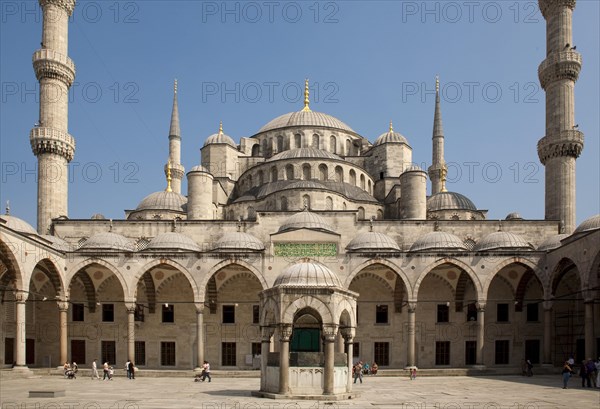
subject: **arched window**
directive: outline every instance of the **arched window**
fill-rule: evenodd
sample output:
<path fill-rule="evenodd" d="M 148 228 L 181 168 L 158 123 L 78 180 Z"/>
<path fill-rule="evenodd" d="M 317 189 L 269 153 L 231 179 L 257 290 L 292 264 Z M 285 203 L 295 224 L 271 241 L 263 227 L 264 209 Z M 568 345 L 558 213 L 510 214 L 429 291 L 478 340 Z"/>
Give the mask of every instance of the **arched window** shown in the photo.
<path fill-rule="evenodd" d="M 290 164 L 285 167 L 286 179 L 289 180 L 293 180 L 294 178 L 294 166 Z"/>
<path fill-rule="evenodd" d="M 282 196 L 280 200 L 280 210 L 285 211 L 289 210 L 288 209 L 288 202 L 287 197 L 283 196 Z"/>
<path fill-rule="evenodd" d="M 371 194 L 372 194 L 372 188 L 370 178 L 368 181 L 368 193 Z"/>
<path fill-rule="evenodd" d="M 311 147 L 317 149 L 319 149 L 320 143 L 320 139 L 319 135 L 315 134 L 312 137 L 312 142 Z"/>
<path fill-rule="evenodd" d="M 343 182 L 344 180 L 343 172 L 343 168 L 340 166 L 336 166 L 335 171 L 335 178 L 336 182 Z"/>
<path fill-rule="evenodd" d="M 351 148 L 351 141 L 348 139 L 346 139 L 345 148 L 345 152 L 346 156 L 350 156 L 352 155 Z"/>
<path fill-rule="evenodd" d="M 305 195 L 302 197 L 303 207 L 310 210 L 311 206 L 310 197 L 309 195 Z"/>
<path fill-rule="evenodd" d="M 260 156 L 260 148 L 259 144 L 256 144 L 252 146 L 252 155 L 253 157 L 257 157 Z"/>
<path fill-rule="evenodd" d="M 270 156 L 274 155 L 273 154 L 273 152 L 274 146 L 273 139 L 271 136 L 268 141 L 267 151 L 267 155 Z"/>
<path fill-rule="evenodd" d="M 302 168 L 302 179 L 305 180 L 310 180 L 311 178 L 311 166 L 308 164 L 304 164 Z"/>
<path fill-rule="evenodd" d="M 283 136 L 279 135 L 278 137 L 277 135 L 277 151 L 278 153 L 283 151 L 284 149 L 284 145 Z"/>
<path fill-rule="evenodd" d="M 259 170 L 257 174 L 258 187 L 259 186 L 261 186 L 264 182 L 264 175 L 262 170 Z"/>
<path fill-rule="evenodd" d="M 255 220 L 256 218 L 256 212 L 254 208 L 255 207 L 249 206 L 247 209 L 247 219 L 250 220 Z"/>
<path fill-rule="evenodd" d="M 295 134 L 294 137 L 294 144 L 295 148 L 301 148 L 302 146 L 301 135 L 299 134 Z"/>
<path fill-rule="evenodd" d="M 333 199 L 329 196 L 327 196 L 326 199 L 326 210 L 333 210 Z"/>
<path fill-rule="evenodd" d="M 349 183 L 354 186 L 356 186 L 356 174 L 354 170 L 352 168 L 349 173 L 349 177 L 350 179 Z"/>
<path fill-rule="evenodd" d="M 328 169 L 326 165 L 325 164 L 321 164 L 320 166 L 319 164 L 319 180 L 324 180 L 322 181 L 328 180 Z"/>
<path fill-rule="evenodd" d="M 337 148 L 336 137 L 332 135 L 331 137 L 330 135 L 330 149 L 329 147 L 330 152 L 335 153 L 337 153 Z"/>
<path fill-rule="evenodd" d="M 360 177 L 360 185 L 361 189 L 365 190 L 365 178 L 364 174 L 361 174 Z"/>
<path fill-rule="evenodd" d="M 268 142 L 266 139 L 263 139 L 261 143 L 262 155 L 263 156 L 267 156 L 268 148 L 267 150 Z"/>
<path fill-rule="evenodd" d="M 379 209 L 378 211 L 377 209 L 377 220 L 383 220 L 383 211 Z"/>
<path fill-rule="evenodd" d="M 270 171 L 271 177 L 271 182 L 276 182 L 278 179 L 278 174 L 277 169 L 276 167 L 272 167 Z"/>
<path fill-rule="evenodd" d="M 359 220 L 364 220 L 365 218 L 365 209 L 363 207 L 359 207 L 358 210 L 358 214 L 357 216 Z"/>

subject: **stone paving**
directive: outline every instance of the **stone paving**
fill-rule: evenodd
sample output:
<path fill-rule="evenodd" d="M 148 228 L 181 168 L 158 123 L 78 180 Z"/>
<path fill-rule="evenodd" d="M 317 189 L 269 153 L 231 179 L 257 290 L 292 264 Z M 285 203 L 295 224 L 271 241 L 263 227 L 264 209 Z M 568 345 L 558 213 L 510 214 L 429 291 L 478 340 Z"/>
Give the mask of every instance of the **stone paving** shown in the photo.
<path fill-rule="evenodd" d="M 472 377 L 423 377 L 412 381 L 405 377 L 365 377 L 363 384 L 357 384 L 355 390 L 361 395 L 356 399 L 338 402 L 275 400 L 250 397 L 250 392 L 259 388 L 259 378 L 221 378 L 214 376 L 212 382 L 196 383 L 190 378 L 147 378 L 140 377 L 135 380 L 117 377 L 112 381 L 93 381 L 85 376 L 73 380 L 67 380 L 59 376 L 46 376 L 24 379 L 13 379 L 7 376 L 0 377 L 0 409 L 46 409 L 71 408 L 100 409 L 194 408 L 211 409 L 272 409 L 367 408 L 381 409 L 394 408 L 436 409 L 479 408 L 491 409 L 502 408 L 520 409 L 559 408 L 569 407 L 579 409 L 600 408 L 600 389 L 580 388 L 580 378 L 572 378 L 568 389 L 562 390 L 561 375 L 543 375 L 530 378 L 518 376 Z M 65 396 L 58 398 L 28 398 L 29 390 L 66 390 Z"/>

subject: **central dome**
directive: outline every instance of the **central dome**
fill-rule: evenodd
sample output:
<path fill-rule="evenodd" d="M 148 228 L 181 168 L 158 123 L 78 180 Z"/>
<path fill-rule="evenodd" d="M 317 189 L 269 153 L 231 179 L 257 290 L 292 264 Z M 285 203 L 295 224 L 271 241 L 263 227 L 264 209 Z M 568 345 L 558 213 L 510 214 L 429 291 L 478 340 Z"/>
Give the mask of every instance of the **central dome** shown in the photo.
<path fill-rule="evenodd" d="M 463 195 L 455 192 L 451 192 L 443 191 L 444 192 L 439 192 L 427 198 L 427 211 L 450 210 L 467 210 L 476 211 L 477 209 L 473 202 L 470 199 Z"/>
<path fill-rule="evenodd" d="M 355 133 L 355 131 L 342 121 L 334 117 L 327 114 L 313 111 L 299 111 L 297 112 L 293 112 L 282 115 L 272 120 L 261 128 L 258 133 L 261 133 L 276 129 L 301 126 L 321 127 L 338 129 L 348 132 Z"/>
<path fill-rule="evenodd" d="M 325 159 L 342 160 L 339 156 L 330 152 L 310 147 L 304 148 L 297 148 L 289 150 L 284 151 L 277 154 L 268 159 L 267 162 L 279 160 L 292 159 L 305 159 L 316 158 Z"/>
<path fill-rule="evenodd" d="M 151 194 L 144 198 L 139 204 L 136 209 L 137 211 L 146 210 L 168 210 L 180 212 L 185 212 L 186 208 L 185 207 L 187 203 L 187 198 L 179 193 L 166 191 L 159 191 Z"/>

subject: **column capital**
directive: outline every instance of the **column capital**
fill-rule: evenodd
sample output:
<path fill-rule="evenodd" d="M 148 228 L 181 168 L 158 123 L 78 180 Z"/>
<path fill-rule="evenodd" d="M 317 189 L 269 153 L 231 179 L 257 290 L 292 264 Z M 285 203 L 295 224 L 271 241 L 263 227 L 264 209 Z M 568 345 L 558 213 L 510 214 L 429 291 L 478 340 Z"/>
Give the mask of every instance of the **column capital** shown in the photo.
<path fill-rule="evenodd" d="M 197 313 L 199 315 L 204 314 L 205 307 L 204 303 L 195 303 L 196 314 Z"/>
<path fill-rule="evenodd" d="M 57 305 L 60 312 L 67 312 L 69 308 L 69 304 L 68 300 L 64 299 L 65 300 L 57 300 Z"/>
<path fill-rule="evenodd" d="M 270 326 L 262 326 L 260 327 L 261 331 L 261 341 L 265 343 L 270 342 L 271 338 L 274 334 L 275 328 Z"/>
<path fill-rule="evenodd" d="M 411 313 L 415 313 L 417 308 L 417 302 L 415 301 L 411 302 L 408 302 L 407 307 L 408 305 L 408 312 Z"/>
<path fill-rule="evenodd" d="M 343 327 L 345 328 L 340 328 L 340 331 L 342 335 L 347 343 L 351 343 L 353 339 L 355 336 L 356 331 L 354 327 Z"/>
<path fill-rule="evenodd" d="M 16 290 L 14 293 L 14 295 L 16 303 L 25 303 L 28 297 L 28 293 L 24 291 L 20 290 Z"/>
<path fill-rule="evenodd" d="M 137 306 L 135 302 L 125 302 L 125 307 L 127 311 L 128 314 L 134 314 L 137 308 Z"/>
<path fill-rule="evenodd" d="M 289 342 L 290 338 L 292 334 L 293 326 L 290 324 L 279 324 L 279 338 L 281 342 Z"/>
<path fill-rule="evenodd" d="M 476 302 L 476 307 L 478 312 L 485 312 L 486 304 L 486 300 L 481 300 Z"/>
<path fill-rule="evenodd" d="M 543 301 L 542 304 L 543 308 L 545 311 L 549 311 L 552 310 L 553 306 L 553 301 Z"/>
<path fill-rule="evenodd" d="M 322 335 L 323 340 L 326 342 L 335 342 L 338 330 L 338 325 L 334 324 L 323 324 Z"/>

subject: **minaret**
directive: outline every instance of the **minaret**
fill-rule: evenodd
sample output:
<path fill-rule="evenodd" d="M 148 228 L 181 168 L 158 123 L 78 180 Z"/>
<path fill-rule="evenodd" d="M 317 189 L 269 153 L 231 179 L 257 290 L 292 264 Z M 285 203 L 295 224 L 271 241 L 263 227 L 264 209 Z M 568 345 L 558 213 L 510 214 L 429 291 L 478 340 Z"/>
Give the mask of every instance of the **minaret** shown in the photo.
<path fill-rule="evenodd" d="M 174 192 L 181 194 L 181 182 L 184 175 L 184 168 L 181 164 L 181 140 L 179 120 L 178 105 L 177 97 L 178 87 L 177 80 L 174 81 L 174 91 L 173 104 L 169 135 L 169 160 L 164 169 L 166 176 L 168 172 L 170 172 L 172 180 L 171 184 L 173 193 Z"/>
<path fill-rule="evenodd" d="M 574 87 L 581 69 L 582 63 L 581 55 L 575 51 L 572 38 L 572 14 L 577 0 L 539 0 L 539 6 L 543 16 L 546 20 L 546 44 L 547 50 L 546 59 L 539 65 L 538 72 L 540 83 L 546 94 L 546 134 L 538 142 L 537 148 L 540 161 L 545 167 L 545 218 L 551 220 L 560 220 L 564 233 L 570 233 L 574 230 L 576 221 L 576 207 L 575 176 L 576 160 L 583 148 L 584 138 L 574 121 Z"/>
<path fill-rule="evenodd" d="M 32 149 L 38 160 L 38 197 L 37 230 L 39 234 L 49 234 L 53 217 L 68 216 L 68 163 L 73 159 L 75 148 L 75 140 L 68 132 L 68 92 L 75 78 L 75 65 L 68 55 L 68 22 L 75 6 L 75 0 L 38 0 L 43 12 L 43 24 L 41 48 L 33 53 L 33 67 L 40 86 L 40 96 L 39 119 L 35 126 L 30 132 L 30 141 Z"/>
<path fill-rule="evenodd" d="M 447 171 L 447 167 L 444 158 L 444 137 L 440 104 L 439 81 L 439 77 L 436 77 L 436 96 L 432 142 L 432 164 L 428 169 L 429 176 L 431 180 L 432 186 L 431 195 L 435 194 L 445 190 L 445 176 Z"/>

